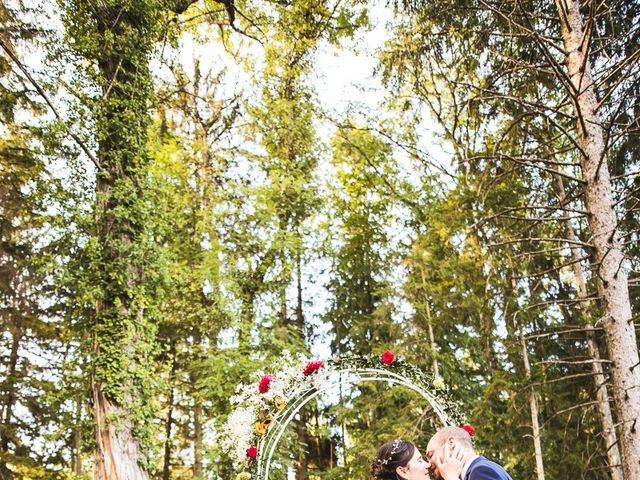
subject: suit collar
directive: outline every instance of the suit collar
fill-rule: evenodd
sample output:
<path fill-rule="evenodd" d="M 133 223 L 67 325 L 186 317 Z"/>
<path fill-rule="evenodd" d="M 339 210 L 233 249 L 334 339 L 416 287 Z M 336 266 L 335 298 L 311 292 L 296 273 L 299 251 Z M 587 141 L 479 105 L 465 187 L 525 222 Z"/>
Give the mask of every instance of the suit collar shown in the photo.
<path fill-rule="evenodd" d="M 476 455 L 472 456 L 465 464 L 461 472 L 460 477 L 461 479 L 466 480 L 469 473 L 469 470 L 471 466 L 480 456 L 476 454 Z"/>

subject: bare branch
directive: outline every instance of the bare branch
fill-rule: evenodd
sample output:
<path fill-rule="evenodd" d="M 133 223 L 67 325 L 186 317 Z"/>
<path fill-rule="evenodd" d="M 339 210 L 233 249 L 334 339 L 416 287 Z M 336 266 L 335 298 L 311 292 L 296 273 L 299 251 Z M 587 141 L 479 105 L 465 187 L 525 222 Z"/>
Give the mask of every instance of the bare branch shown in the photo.
<path fill-rule="evenodd" d="M 97 159 L 93 153 L 74 131 L 72 131 L 70 127 L 58 112 L 50 98 L 44 90 L 20 61 L 8 45 L 4 41 L 0 36 L 0 45 L 29 81 L 40 95 L 45 101 L 57 119 L 61 121 L 70 137 L 79 145 L 98 170 L 102 170 Z"/>

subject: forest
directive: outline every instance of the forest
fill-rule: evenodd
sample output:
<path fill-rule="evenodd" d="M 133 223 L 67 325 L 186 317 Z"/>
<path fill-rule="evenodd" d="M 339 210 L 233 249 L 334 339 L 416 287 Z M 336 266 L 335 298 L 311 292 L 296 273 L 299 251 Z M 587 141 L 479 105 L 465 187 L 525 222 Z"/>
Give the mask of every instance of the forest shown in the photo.
<path fill-rule="evenodd" d="M 239 384 L 254 384 L 289 357 L 321 362 L 344 356 L 375 358 L 386 352 L 430 375 L 475 429 L 475 449 L 504 466 L 514 480 L 640 480 L 640 363 L 637 334 L 640 301 L 640 1 L 629 0 L 2 0 L 0 7 L 0 480 L 115 480 L 242 479 L 223 439 Z M 424 449 L 438 420 L 411 389 L 363 382 L 306 404 L 280 440 L 271 480 L 368 480 L 370 462 L 378 445 L 401 436 Z"/>

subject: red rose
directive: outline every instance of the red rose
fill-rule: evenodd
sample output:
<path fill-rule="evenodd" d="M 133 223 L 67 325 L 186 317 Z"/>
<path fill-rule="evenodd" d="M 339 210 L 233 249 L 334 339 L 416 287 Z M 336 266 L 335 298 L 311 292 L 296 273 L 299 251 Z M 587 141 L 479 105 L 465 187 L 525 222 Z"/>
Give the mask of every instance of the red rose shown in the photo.
<path fill-rule="evenodd" d="M 475 433 L 475 428 L 472 426 L 468 424 L 465 424 L 460 427 L 467 432 L 470 436 L 473 436 Z"/>
<path fill-rule="evenodd" d="M 389 351 L 386 351 L 382 353 L 380 357 L 382 362 L 386 365 L 390 365 L 394 362 L 395 358 L 395 357 L 393 353 Z"/>
<path fill-rule="evenodd" d="M 258 389 L 259 387 L 259 392 L 263 394 L 267 392 L 269 390 L 269 386 L 271 382 L 276 378 L 271 375 L 265 375 L 260 378 Z"/>
<path fill-rule="evenodd" d="M 308 376 L 314 373 L 320 369 L 324 366 L 324 362 L 322 361 L 312 361 L 307 364 L 303 371 L 303 376 Z"/>
<path fill-rule="evenodd" d="M 254 459 L 256 458 L 258 453 L 258 449 L 254 446 L 246 449 L 246 454 L 248 458 Z"/>

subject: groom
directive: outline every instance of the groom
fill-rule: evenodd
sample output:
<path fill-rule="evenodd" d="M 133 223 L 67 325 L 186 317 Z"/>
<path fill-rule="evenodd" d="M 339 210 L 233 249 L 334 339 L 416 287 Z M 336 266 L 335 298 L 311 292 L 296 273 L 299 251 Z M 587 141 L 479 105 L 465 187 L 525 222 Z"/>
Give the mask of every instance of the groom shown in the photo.
<path fill-rule="evenodd" d="M 499 465 L 475 453 L 469 433 L 463 429 L 452 425 L 438 430 L 428 443 L 426 457 L 430 464 L 430 471 L 436 479 L 449 480 L 495 480 L 512 480 L 505 470 Z"/>

